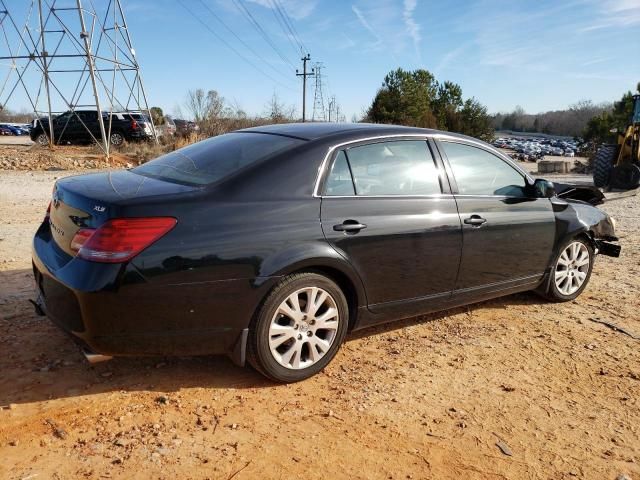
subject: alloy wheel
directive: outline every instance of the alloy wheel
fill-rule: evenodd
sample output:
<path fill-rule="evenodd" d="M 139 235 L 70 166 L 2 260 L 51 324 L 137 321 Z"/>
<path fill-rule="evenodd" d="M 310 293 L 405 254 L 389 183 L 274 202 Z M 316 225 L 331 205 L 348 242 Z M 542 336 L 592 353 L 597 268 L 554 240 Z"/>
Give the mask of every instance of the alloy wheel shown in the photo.
<path fill-rule="evenodd" d="M 49 140 L 46 134 L 42 133 L 37 136 L 36 141 L 40 146 L 46 146 L 49 144 Z"/>
<path fill-rule="evenodd" d="M 306 368 L 318 362 L 330 349 L 336 337 L 340 321 L 339 312 L 335 300 L 327 291 L 317 287 L 306 287 L 293 292 L 280 304 L 272 318 L 269 328 L 269 345 L 272 356 L 281 365 L 289 369 L 297 370 Z"/>
<path fill-rule="evenodd" d="M 591 261 L 589 252 L 586 246 L 582 242 L 574 241 L 565 248 L 557 260 L 554 276 L 555 284 L 558 290 L 564 295 L 572 295 L 582 287 L 588 275 Z"/>
<path fill-rule="evenodd" d="M 117 146 L 122 144 L 124 140 L 123 136 L 119 133 L 112 133 L 110 137 L 111 143 L 112 145 L 116 145 Z"/>

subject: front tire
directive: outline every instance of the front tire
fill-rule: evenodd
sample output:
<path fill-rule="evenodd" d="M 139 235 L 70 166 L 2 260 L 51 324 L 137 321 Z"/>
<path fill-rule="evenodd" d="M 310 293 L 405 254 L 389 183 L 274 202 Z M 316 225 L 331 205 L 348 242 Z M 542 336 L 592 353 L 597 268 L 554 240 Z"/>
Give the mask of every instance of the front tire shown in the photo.
<path fill-rule="evenodd" d="M 595 259 L 595 253 L 591 244 L 585 238 L 574 238 L 563 244 L 554 260 L 553 267 L 550 274 L 549 285 L 547 290 L 544 295 L 547 299 L 558 302 L 563 302 L 570 301 L 579 296 L 586 287 L 590 279 Z"/>
<path fill-rule="evenodd" d="M 49 140 L 48 136 L 44 133 L 39 133 L 41 134 L 38 134 L 35 140 L 35 144 L 36 143 L 40 146 L 44 147 L 49 145 Z"/>
<path fill-rule="evenodd" d="M 340 288 L 330 278 L 314 273 L 300 273 L 285 277 L 268 296 L 255 318 L 249 333 L 247 360 L 258 371 L 270 379 L 280 382 L 296 382 L 311 377 L 326 367 L 336 354 L 345 337 L 349 321 L 349 310 L 346 298 Z"/>

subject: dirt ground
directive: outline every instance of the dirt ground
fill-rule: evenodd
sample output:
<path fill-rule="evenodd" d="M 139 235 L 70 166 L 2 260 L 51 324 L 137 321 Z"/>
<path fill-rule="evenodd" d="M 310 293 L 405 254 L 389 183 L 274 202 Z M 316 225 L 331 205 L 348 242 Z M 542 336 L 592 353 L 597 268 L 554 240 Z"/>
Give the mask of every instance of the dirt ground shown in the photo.
<path fill-rule="evenodd" d="M 240 369 L 225 358 L 122 358 L 94 366 L 88 365 L 73 343 L 47 320 L 36 316 L 28 301 L 32 296 L 30 240 L 45 210 L 54 180 L 71 172 L 0 171 L 0 479 L 250 479 L 254 478 L 471 479 L 640 479 L 640 341 L 589 319 L 608 320 L 640 336 L 640 196 L 632 196 L 605 204 L 603 208 L 616 218 L 623 251 L 621 259 L 598 258 L 590 286 L 574 303 L 549 304 L 532 294 L 522 294 L 371 329 L 350 336 L 337 357 L 323 373 L 296 385 L 273 385 L 248 368 Z"/>

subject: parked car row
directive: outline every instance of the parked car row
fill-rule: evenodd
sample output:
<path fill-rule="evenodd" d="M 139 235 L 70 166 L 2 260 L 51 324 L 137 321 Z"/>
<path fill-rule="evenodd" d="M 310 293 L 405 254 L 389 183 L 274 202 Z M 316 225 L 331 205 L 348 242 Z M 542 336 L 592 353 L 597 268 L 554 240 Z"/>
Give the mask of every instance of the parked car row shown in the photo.
<path fill-rule="evenodd" d="M 199 131 L 199 127 L 195 122 L 182 119 L 174 119 L 168 115 L 164 117 L 165 122 L 161 125 L 156 125 L 156 129 L 159 136 L 182 136 L 184 137 Z"/>
<path fill-rule="evenodd" d="M 53 136 L 56 144 L 68 144 L 89 143 L 102 137 L 97 110 L 76 110 L 66 112 L 53 118 Z M 146 114 L 138 112 L 101 112 L 106 132 L 112 145 L 120 145 L 125 141 L 137 141 L 149 139 L 153 137 L 151 121 Z M 50 130 L 48 117 L 43 117 L 33 121 L 30 132 L 30 136 L 33 141 L 41 145 L 47 145 L 49 141 Z"/>
<path fill-rule="evenodd" d="M 24 135 L 28 135 L 30 131 L 30 126 L 22 124 L 0 124 L 0 135 L 17 135 L 15 136 Z"/>
<path fill-rule="evenodd" d="M 534 157 L 540 157 L 546 155 L 573 157 L 578 147 L 578 142 L 571 140 L 563 140 L 544 138 L 539 138 L 499 137 L 493 143 L 494 147 L 514 150 L 516 153 L 525 155 L 529 158 Z"/>

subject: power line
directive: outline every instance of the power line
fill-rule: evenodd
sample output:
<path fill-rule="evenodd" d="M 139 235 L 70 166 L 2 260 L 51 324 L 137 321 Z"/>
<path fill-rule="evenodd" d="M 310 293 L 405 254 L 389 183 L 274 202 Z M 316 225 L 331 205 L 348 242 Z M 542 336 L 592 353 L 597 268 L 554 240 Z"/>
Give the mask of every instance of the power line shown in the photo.
<path fill-rule="evenodd" d="M 288 28 L 292 33 L 297 43 L 299 44 L 303 54 L 306 52 L 308 53 L 308 50 L 302 41 L 294 25 L 283 4 L 278 0 L 272 0 L 276 6 L 279 12 L 283 17 L 286 23 Z"/>
<path fill-rule="evenodd" d="M 272 0 L 272 4 L 273 8 L 270 8 L 277 21 L 289 42 L 292 46 L 295 51 L 297 56 L 299 48 L 300 49 L 300 53 L 304 54 L 301 47 L 297 45 L 292 34 L 288 33 L 288 26 L 285 21 L 280 14 L 277 8 L 277 5 Z"/>
<path fill-rule="evenodd" d="M 218 22 L 222 24 L 236 39 L 256 57 L 264 61 L 264 63 L 272 69 L 272 70 L 280 75 L 285 76 L 282 72 L 270 63 L 259 54 L 249 45 L 240 37 L 236 33 L 236 32 L 223 21 L 215 12 L 211 7 L 204 2 L 204 0 L 199 0 L 200 2 Z"/>
<path fill-rule="evenodd" d="M 288 64 L 291 68 L 295 70 L 295 65 L 285 56 L 282 53 L 271 39 L 267 33 L 260 24 L 254 17 L 248 9 L 244 4 L 242 0 L 232 0 L 240 12 L 244 14 L 245 16 L 263 38 L 283 61 Z"/>
<path fill-rule="evenodd" d="M 287 85 L 286 85 L 263 70 L 253 62 L 247 58 L 236 49 L 206 23 L 197 15 L 181 0 L 177 0 L 180 5 L 192 16 L 206 29 L 218 39 L 222 43 L 248 64 L 268 78 L 284 87 L 285 88 L 293 91 L 294 89 Z"/>

